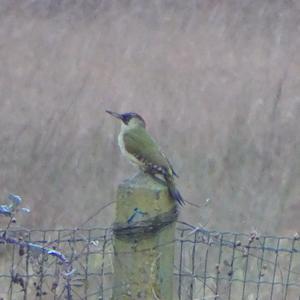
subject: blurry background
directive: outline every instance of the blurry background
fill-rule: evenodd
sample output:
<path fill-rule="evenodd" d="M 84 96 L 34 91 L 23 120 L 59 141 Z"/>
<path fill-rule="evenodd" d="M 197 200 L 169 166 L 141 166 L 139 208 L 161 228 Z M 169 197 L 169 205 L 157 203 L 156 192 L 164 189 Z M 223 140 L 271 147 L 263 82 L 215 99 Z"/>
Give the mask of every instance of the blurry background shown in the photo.
<path fill-rule="evenodd" d="M 160 144 L 179 174 L 178 186 L 187 200 L 200 204 L 208 203 L 206 207 L 199 209 L 186 205 L 181 211 L 180 219 L 196 225 L 200 223 L 211 229 L 246 231 L 256 230 L 263 233 L 292 234 L 300 228 L 300 191 L 300 2 L 296 0 L 246 0 L 242 1 L 196 0 L 147 1 L 135 0 L 118 1 L 114 0 L 55 0 L 33 1 L 2 0 L 0 6 L 0 192 L 1 200 L 10 192 L 23 195 L 25 205 L 32 208 L 31 216 L 24 216 L 20 222 L 31 228 L 70 227 L 81 224 L 100 207 L 115 199 L 117 184 L 137 171 L 120 154 L 117 144 L 117 136 L 120 124 L 103 111 L 109 109 L 120 112 L 135 111 L 144 116 L 149 130 Z M 88 224 L 109 226 L 113 219 L 113 205 Z"/>

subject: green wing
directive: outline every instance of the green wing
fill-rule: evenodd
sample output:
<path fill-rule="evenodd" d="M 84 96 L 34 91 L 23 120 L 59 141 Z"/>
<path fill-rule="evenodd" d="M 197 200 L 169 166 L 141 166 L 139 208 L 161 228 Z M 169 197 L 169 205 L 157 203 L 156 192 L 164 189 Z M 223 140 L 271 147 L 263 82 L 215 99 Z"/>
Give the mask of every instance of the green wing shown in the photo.
<path fill-rule="evenodd" d="M 161 166 L 167 169 L 168 174 L 177 176 L 173 168 L 168 160 L 165 156 L 161 151 L 150 135 L 147 133 L 145 129 L 141 127 L 136 128 L 132 129 L 124 134 L 123 139 L 124 137 L 124 144 L 127 151 L 138 159 L 142 159 L 156 165 Z"/>

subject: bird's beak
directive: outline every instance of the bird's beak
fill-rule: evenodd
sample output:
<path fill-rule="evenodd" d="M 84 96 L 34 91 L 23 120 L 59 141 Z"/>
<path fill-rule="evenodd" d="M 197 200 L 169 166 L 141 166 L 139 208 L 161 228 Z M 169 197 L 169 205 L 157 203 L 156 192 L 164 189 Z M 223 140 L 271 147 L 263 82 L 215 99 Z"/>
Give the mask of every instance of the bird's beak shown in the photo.
<path fill-rule="evenodd" d="M 114 117 L 122 120 L 123 116 L 122 118 L 122 114 L 121 114 L 107 110 L 105 111 Z"/>

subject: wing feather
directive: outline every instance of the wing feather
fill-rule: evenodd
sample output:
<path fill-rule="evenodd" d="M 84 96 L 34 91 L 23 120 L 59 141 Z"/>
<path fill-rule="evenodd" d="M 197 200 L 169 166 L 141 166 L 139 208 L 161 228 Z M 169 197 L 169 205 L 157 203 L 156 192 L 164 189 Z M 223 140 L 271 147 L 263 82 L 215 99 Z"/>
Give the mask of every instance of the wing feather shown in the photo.
<path fill-rule="evenodd" d="M 161 151 L 155 142 L 145 129 L 139 127 L 130 130 L 130 132 L 125 132 L 123 137 L 124 141 L 124 145 L 126 150 L 127 151 L 138 159 L 140 160 L 142 159 L 146 161 L 161 167 L 165 168 L 170 175 L 176 175 L 176 174 L 168 159 Z"/>

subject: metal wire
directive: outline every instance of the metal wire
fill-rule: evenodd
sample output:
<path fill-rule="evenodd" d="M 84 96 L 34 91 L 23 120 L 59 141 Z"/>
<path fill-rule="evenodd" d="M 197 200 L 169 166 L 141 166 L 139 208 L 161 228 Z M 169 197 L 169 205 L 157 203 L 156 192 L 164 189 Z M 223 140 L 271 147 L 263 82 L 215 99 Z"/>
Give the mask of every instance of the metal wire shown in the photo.
<path fill-rule="evenodd" d="M 300 299 L 300 241 L 298 236 L 290 237 L 260 236 L 256 233 L 243 233 L 210 231 L 204 228 L 199 228 L 186 223 L 178 223 L 176 237 L 173 242 L 176 250 L 174 273 L 175 283 L 174 293 L 178 299 L 184 300 L 217 299 L 270 299 L 279 300 Z M 51 299 L 55 300 L 66 299 L 98 299 L 110 299 L 112 292 L 114 288 L 112 278 L 113 273 L 112 262 L 113 249 L 111 228 L 90 228 L 35 230 L 9 229 L 0 232 L 1 251 L 0 262 L 0 299 Z M 13 242 L 5 243 L 5 239 Z"/>

